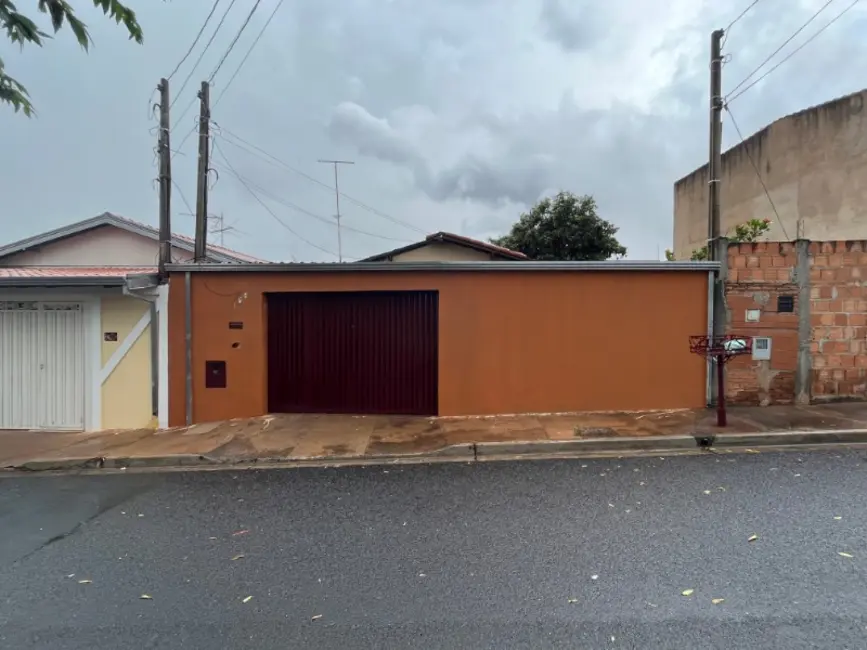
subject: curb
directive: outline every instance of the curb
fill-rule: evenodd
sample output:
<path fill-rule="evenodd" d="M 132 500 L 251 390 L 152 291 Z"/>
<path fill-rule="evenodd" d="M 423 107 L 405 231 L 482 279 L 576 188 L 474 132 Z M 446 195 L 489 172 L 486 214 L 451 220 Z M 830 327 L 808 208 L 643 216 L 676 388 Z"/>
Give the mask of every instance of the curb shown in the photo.
<path fill-rule="evenodd" d="M 476 459 L 492 459 L 500 457 L 558 454 L 593 453 L 643 451 L 695 450 L 698 446 L 695 436 L 678 436 L 631 437 L 617 438 L 591 438 L 572 440 L 554 440 L 519 443 L 505 442 L 476 443 Z"/>
<path fill-rule="evenodd" d="M 802 430 L 753 433 L 725 433 L 705 436 L 710 441 L 709 446 L 715 448 L 727 448 L 769 446 L 844 444 L 867 443 L 867 429 L 840 429 L 838 430 Z M 703 435 L 696 438 L 706 438 Z"/>
<path fill-rule="evenodd" d="M 326 456 L 302 458 L 270 457 L 247 457 L 215 458 L 204 455 L 186 454 L 140 457 L 88 457 L 32 460 L 0 469 L 24 472 L 143 468 L 222 467 L 267 465 L 293 467 L 332 465 L 368 465 L 421 462 L 463 462 L 507 460 L 519 457 L 538 458 L 642 452 L 675 452 L 726 449 L 734 450 L 762 447 L 814 446 L 867 443 L 867 429 L 842 429 L 830 431 L 812 430 L 782 431 L 754 433 L 697 433 L 693 435 L 609 438 L 591 438 L 571 440 L 550 440 L 519 442 L 492 442 L 456 444 L 427 452 L 362 456 Z"/>

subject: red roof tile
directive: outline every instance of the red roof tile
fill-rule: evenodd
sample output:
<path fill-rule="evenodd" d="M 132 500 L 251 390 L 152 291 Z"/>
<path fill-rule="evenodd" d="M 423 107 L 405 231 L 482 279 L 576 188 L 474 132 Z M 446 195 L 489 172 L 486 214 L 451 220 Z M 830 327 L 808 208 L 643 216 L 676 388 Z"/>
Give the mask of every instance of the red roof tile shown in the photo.
<path fill-rule="evenodd" d="M 34 266 L 32 267 L 0 267 L 0 278 L 99 278 L 103 277 L 122 278 L 132 274 L 148 274 L 157 272 L 157 267 L 80 267 L 74 266 L 60 267 Z"/>

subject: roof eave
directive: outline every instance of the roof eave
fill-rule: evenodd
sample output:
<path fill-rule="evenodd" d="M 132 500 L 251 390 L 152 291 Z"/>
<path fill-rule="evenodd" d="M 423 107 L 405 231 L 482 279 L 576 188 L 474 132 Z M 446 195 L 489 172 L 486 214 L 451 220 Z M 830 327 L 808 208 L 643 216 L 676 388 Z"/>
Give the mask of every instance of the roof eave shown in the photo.
<path fill-rule="evenodd" d="M 439 262 L 369 262 L 363 261 L 351 263 L 272 263 L 219 265 L 215 264 L 171 264 L 166 267 L 169 272 L 193 272 L 228 273 L 238 272 L 281 273 L 297 272 L 301 273 L 320 272 L 338 273 L 355 272 L 411 272 L 415 271 L 436 272 L 456 271 L 465 272 L 505 271 L 517 272 L 538 271 L 592 271 L 621 272 L 625 271 L 692 272 L 700 271 L 714 272 L 720 269 L 720 262 L 664 261 L 641 261 L 617 260 L 598 262 L 579 262 L 565 261 L 543 262 L 527 260 L 519 264 L 509 261 Z"/>
<path fill-rule="evenodd" d="M 127 278 L 118 276 L 102 277 L 60 277 L 0 277 L 0 288 L 43 288 L 62 287 L 66 288 L 79 287 L 124 287 Z"/>

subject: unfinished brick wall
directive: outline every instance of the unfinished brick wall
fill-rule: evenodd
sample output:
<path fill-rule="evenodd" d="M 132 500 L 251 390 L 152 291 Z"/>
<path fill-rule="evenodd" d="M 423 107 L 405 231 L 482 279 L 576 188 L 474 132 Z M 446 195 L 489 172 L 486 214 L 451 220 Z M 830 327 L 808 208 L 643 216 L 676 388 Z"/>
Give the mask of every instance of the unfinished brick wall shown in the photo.
<path fill-rule="evenodd" d="M 727 390 L 730 401 L 734 403 L 763 405 L 792 403 L 795 399 L 795 378 L 798 348 L 798 287 L 794 280 L 798 256 L 794 243 L 761 242 L 753 243 L 730 244 L 728 252 L 728 277 L 726 285 L 726 294 L 728 318 L 727 333 L 750 337 L 771 337 L 771 361 L 755 361 L 749 355 L 731 360 L 727 367 Z M 778 300 L 780 296 L 792 296 L 794 300 L 794 311 L 790 313 L 778 312 Z M 748 310 L 758 310 L 758 322 L 748 322 L 746 318 Z"/>
<path fill-rule="evenodd" d="M 810 345 L 812 362 L 811 393 L 815 401 L 852 398 L 864 399 L 867 392 L 867 284 L 867 241 L 840 241 L 836 242 L 810 242 L 809 247 L 810 257 L 811 333 Z"/>

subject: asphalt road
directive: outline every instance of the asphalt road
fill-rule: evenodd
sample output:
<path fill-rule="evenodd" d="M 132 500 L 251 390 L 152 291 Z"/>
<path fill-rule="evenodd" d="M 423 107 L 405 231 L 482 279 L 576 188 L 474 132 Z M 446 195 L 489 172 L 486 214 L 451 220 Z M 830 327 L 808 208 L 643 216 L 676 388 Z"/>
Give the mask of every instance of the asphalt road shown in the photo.
<path fill-rule="evenodd" d="M 0 478 L 0 647 L 21 649 L 216 648 L 461 648 L 785 648 L 866 648 L 867 638 L 867 451 L 835 451 L 632 459 L 355 468 L 51 477 Z"/>

